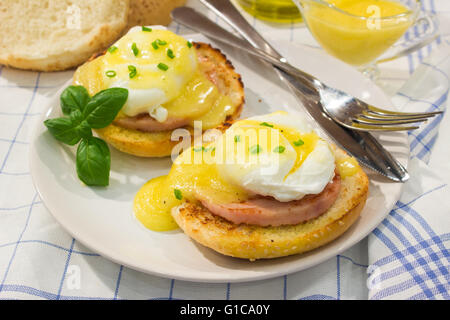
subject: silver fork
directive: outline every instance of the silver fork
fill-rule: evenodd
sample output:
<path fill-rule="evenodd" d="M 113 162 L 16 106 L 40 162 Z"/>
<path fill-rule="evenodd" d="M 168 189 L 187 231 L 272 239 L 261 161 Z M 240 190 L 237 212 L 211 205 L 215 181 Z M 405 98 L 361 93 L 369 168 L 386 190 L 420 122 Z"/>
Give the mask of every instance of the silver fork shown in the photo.
<path fill-rule="evenodd" d="M 311 95 L 316 95 L 324 112 L 334 120 L 343 126 L 354 130 L 363 131 L 397 131 L 418 129 L 418 126 L 403 126 L 407 124 L 422 122 L 442 112 L 415 113 L 395 112 L 375 107 L 340 90 L 328 86 L 313 76 L 289 64 L 285 58 L 278 54 L 274 53 L 270 54 L 251 45 L 246 41 L 236 36 L 222 28 L 203 15 L 191 8 L 187 7 L 181 7 L 176 9 L 171 13 L 174 20 L 184 25 L 209 37 L 237 48 L 244 51 L 249 54 L 266 61 L 278 68 L 300 79 L 306 87 Z"/>

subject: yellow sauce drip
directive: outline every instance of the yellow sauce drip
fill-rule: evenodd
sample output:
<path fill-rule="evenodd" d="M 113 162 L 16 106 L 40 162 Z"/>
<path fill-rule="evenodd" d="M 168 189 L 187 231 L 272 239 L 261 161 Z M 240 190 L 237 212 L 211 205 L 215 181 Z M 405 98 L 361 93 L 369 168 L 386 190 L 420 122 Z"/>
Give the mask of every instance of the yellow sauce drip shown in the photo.
<path fill-rule="evenodd" d="M 227 117 L 233 115 L 236 111 L 236 106 L 234 106 L 230 97 L 223 95 L 219 95 L 212 106 L 210 107 L 209 111 L 196 120 L 202 121 L 202 126 L 203 130 L 215 128 L 225 122 Z M 193 126 L 193 122 L 191 125 Z"/>
<path fill-rule="evenodd" d="M 137 219 L 147 228 L 154 231 L 170 231 L 178 228 L 178 226 L 170 214 L 171 209 L 181 203 L 181 201 L 175 198 L 173 189 L 171 193 L 169 188 L 165 188 L 166 176 L 162 176 L 151 180 L 144 185 L 135 196 L 134 203 L 134 212 Z"/>
<path fill-rule="evenodd" d="M 93 60 L 84 64 L 77 69 L 73 77 L 73 81 L 74 85 L 83 86 L 87 89 L 88 93 L 92 96 L 105 88 L 105 84 L 103 83 L 102 66 L 102 62 L 101 57 Z"/>
<path fill-rule="evenodd" d="M 357 173 L 360 167 L 356 159 L 352 157 L 347 157 L 349 158 L 342 159 L 338 161 L 337 162 L 337 168 L 339 173 L 342 179 L 343 178 L 350 177 Z"/>

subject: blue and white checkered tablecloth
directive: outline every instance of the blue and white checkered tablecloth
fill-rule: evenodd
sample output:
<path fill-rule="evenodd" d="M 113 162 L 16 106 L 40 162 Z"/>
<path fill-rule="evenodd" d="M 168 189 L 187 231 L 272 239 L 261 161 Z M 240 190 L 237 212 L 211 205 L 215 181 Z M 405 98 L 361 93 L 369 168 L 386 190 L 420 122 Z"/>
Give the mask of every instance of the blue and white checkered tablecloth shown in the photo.
<path fill-rule="evenodd" d="M 45 208 L 32 184 L 28 164 L 28 151 L 31 132 L 51 95 L 72 76 L 73 72 L 43 73 L 20 71 L 0 66 L 0 299 L 449 299 L 450 279 L 449 269 L 450 217 L 450 150 L 448 140 L 450 136 L 450 115 L 446 113 L 426 123 L 419 129 L 409 133 L 411 153 L 410 172 L 412 178 L 404 187 L 403 194 L 390 214 L 366 239 L 339 255 L 319 265 L 304 271 L 269 280 L 238 284 L 206 284 L 177 281 L 150 276 L 110 262 L 84 247 L 62 229 Z M 399 108 L 407 111 L 445 110 L 448 103 L 450 64 L 450 2 L 446 0 L 421 0 L 423 9 L 439 14 L 441 36 L 432 44 L 404 58 L 380 65 L 381 73 L 379 84 Z M 293 24 L 280 28 L 248 17 L 259 31 L 276 32 L 280 38 L 315 46 L 317 45 L 304 27 Z M 180 33 L 190 33 L 174 23 L 171 28 Z M 204 10 L 196 0 L 188 0 L 189 5 Z M 414 29 L 404 37 L 413 36 Z M 218 18 L 209 13 L 210 17 L 220 22 Z"/>

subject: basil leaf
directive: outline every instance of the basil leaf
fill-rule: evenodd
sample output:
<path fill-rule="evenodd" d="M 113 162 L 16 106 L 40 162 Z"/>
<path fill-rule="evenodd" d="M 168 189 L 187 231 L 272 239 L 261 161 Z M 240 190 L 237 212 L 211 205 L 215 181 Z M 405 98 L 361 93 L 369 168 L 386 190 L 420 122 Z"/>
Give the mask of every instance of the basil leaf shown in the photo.
<path fill-rule="evenodd" d="M 78 147 L 76 158 L 76 166 L 79 179 L 89 186 L 109 186 L 109 181 L 111 157 L 109 149 L 106 143 L 100 139 L 95 137 L 91 137 L 87 139 L 83 139 Z"/>
<path fill-rule="evenodd" d="M 77 124 L 72 119 L 68 118 L 58 118 L 54 119 L 49 119 L 43 122 L 53 136 L 57 140 L 72 146 L 78 143 L 82 139 L 77 129 Z"/>
<path fill-rule="evenodd" d="M 103 128 L 111 124 L 127 100 L 128 96 L 128 90 L 123 88 L 111 88 L 102 91 L 96 94 L 88 103 L 83 111 L 83 115 L 88 124 L 92 127 L 90 128 L 98 129 Z"/>
<path fill-rule="evenodd" d="M 77 110 L 70 114 L 70 118 L 72 121 L 76 126 L 76 130 L 78 134 L 81 138 L 88 138 L 92 136 L 92 130 L 89 124 L 83 118 L 81 111 Z"/>
<path fill-rule="evenodd" d="M 89 94 L 86 88 L 82 86 L 70 86 L 61 93 L 60 100 L 62 110 L 65 115 L 70 115 L 73 111 L 78 110 L 83 111 L 88 102 L 89 102 L 90 98 Z"/>

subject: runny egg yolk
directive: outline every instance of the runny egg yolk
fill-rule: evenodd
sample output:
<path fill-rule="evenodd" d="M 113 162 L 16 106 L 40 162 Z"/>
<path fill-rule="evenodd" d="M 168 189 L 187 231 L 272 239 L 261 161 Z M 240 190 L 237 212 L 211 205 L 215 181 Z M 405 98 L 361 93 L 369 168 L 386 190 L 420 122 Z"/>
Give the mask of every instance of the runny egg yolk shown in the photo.
<path fill-rule="evenodd" d="M 242 166 L 244 173 L 248 164 L 260 157 L 271 161 L 284 153 L 290 152 L 287 157 L 292 167 L 288 175 L 301 167 L 307 157 L 315 148 L 321 139 L 313 132 L 302 133 L 292 127 L 250 120 L 243 120 L 236 123 L 224 134 L 214 142 L 202 147 L 195 146 L 184 151 L 175 161 L 168 175 L 151 180 L 137 193 L 134 203 L 134 211 L 137 218 L 144 226 L 153 231 L 167 231 L 178 228 L 171 215 L 171 210 L 185 201 L 196 203 L 201 200 L 217 203 L 229 203 L 242 202 L 252 197 L 254 193 L 250 191 L 237 180 L 224 173 L 223 167 L 228 165 L 227 161 L 243 161 Z M 252 128 L 257 132 L 256 138 L 250 137 Z M 259 146 L 259 150 L 254 149 L 255 144 Z M 284 160 L 279 160 L 282 166 Z M 222 149 L 226 144 L 228 148 Z"/>
<path fill-rule="evenodd" d="M 168 30 L 153 29 L 149 32 L 136 27 L 118 41 L 103 55 L 89 62 L 78 68 L 74 76 L 74 84 L 86 87 L 91 96 L 102 90 L 113 87 L 122 87 L 129 90 L 129 98 L 118 117 L 131 117 L 141 114 L 148 114 L 160 122 L 172 117 L 177 118 L 190 119 L 192 123 L 196 120 L 201 120 L 203 124 L 203 130 L 216 127 L 225 121 L 226 117 L 234 113 L 236 108 L 230 98 L 220 92 L 217 86 L 210 81 L 199 66 L 196 48 L 184 38 Z M 155 112 L 163 108 L 163 112 Z"/>
<path fill-rule="evenodd" d="M 296 153 L 295 163 L 290 171 L 288 175 L 298 170 L 308 156 L 314 149 L 319 139 L 318 135 L 314 132 L 306 133 L 301 133 L 296 129 L 291 127 L 274 124 L 252 120 L 244 120 L 240 121 L 240 125 L 244 127 L 248 124 L 251 128 L 255 128 L 259 131 L 270 128 L 278 132 L 278 134 L 284 137 L 294 149 Z M 271 139 L 271 134 L 267 140 L 268 144 L 266 147 L 268 150 L 272 150 L 278 146 L 286 149 L 286 145 L 279 141 L 280 139 Z M 276 146 L 273 140 L 280 142 Z M 258 136 L 262 136 L 260 133 Z"/>

